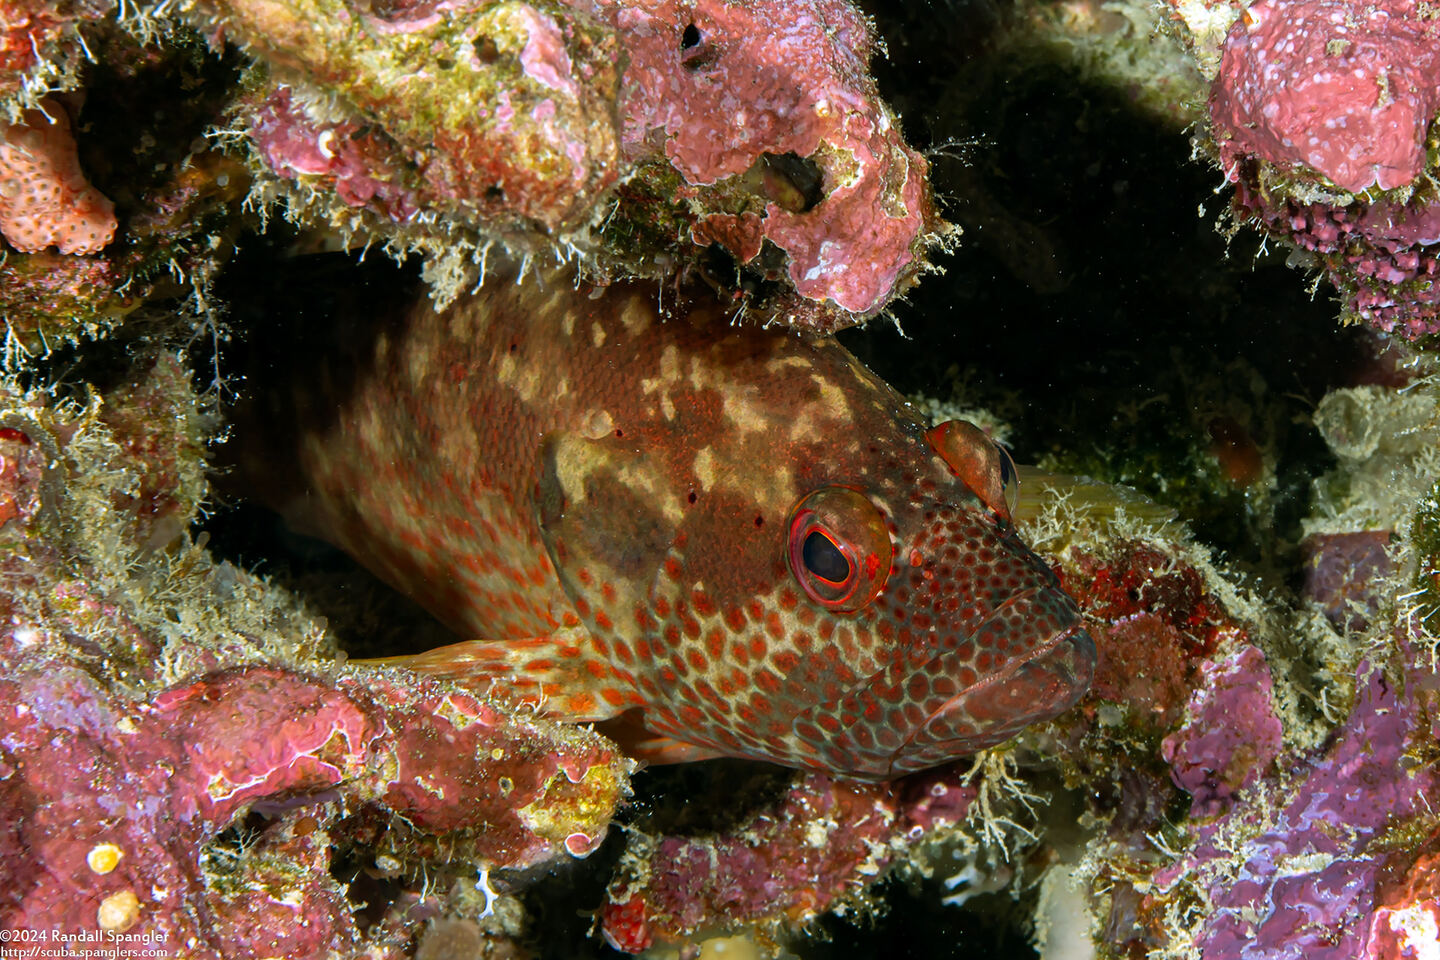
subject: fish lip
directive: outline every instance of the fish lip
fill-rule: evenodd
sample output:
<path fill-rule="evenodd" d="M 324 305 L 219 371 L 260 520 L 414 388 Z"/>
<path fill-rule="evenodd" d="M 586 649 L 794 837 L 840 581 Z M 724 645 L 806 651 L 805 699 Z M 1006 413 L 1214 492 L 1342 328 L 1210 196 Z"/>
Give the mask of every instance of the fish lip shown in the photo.
<path fill-rule="evenodd" d="M 955 707 L 960 702 L 1013 679 L 1020 671 L 1041 663 L 1061 680 L 1068 694 L 1050 716 L 1056 716 L 1073 706 L 1089 688 L 1092 679 L 1096 656 L 1094 641 L 1086 630 L 1083 620 L 1077 614 L 1072 623 L 1055 633 L 1023 659 L 1018 659 L 960 691 L 926 717 L 890 756 L 890 776 L 904 775 L 925 768 L 907 766 L 897 769 L 897 764 L 919 735 L 936 719 Z M 977 631 L 1011 606 L 1050 590 L 1045 587 L 1036 587 L 1010 597 L 973 629 Z M 1086 643 L 1077 646 L 1073 656 L 1055 658 L 1055 663 L 1045 663 L 1057 649 L 1082 637 Z M 1017 729 L 990 743 L 979 744 L 972 753 L 1008 739 L 1017 734 Z M 1026 722 L 1025 726 L 1045 718 L 1038 715 Z"/>

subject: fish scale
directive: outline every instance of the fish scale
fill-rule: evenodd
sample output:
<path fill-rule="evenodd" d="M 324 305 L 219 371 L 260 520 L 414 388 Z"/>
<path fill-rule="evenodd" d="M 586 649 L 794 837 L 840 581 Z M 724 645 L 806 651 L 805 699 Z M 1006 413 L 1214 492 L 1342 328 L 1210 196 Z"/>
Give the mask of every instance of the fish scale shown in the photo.
<path fill-rule="evenodd" d="M 443 312 L 417 305 L 402 317 L 354 318 L 339 349 L 291 389 L 268 396 L 270 417 L 295 426 L 282 454 L 296 485 L 268 495 L 296 525 L 333 541 L 445 622 L 463 642 L 390 662 L 476 683 L 565 719 L 606 722 L 640 756 L 660 760 L 736 755 L 871 779 L 895 776 L 974 752 L 1070 706 L 1089 684 L 1095 648 L 1050 569 L 1021 543 L 1007 517 L 998 451 L 968 424 L 928 428 L 904 401 L 834 340 L 732 325 L 721 305 L 672 293 L 663 319 L 654 286 L 622 283 L 596 289 L 556 271 L 525 279 L 496 278 Z"/>

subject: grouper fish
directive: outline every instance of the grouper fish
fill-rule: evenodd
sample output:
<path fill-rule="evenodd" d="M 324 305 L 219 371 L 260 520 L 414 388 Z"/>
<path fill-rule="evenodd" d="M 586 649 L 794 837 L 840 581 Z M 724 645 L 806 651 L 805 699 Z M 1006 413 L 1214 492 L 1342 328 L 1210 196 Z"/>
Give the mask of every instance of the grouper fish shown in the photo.
<path fill-rule="evenodd" d="M 294 425 L 283 472 L 295 481 L 277 502 L 295 525 L 329 539 L 450 626 L 464 641 L 391 662 L 466 680 L 560 718 L 631 731 L 627 743 L 639 756 L 658 761 L 734 756 L 870 779 L 895 777 L 972 753 L 1066 709 L 1089 687 L 1096 649 L 1052 571 L 1017 538 L 1006 499 L 1014 477 L 1007 457 L 975 427 L 957 420 L 929 428 L 902 398 L 836 341 L 740 324 L 708 292 L 689 296 L 642 283 L 594 287 L 557 271 L 495 278 L 440 313 L 424 303 L 351 342 L 351 355 L 309 358 L 306 382 L 267 398 L 266 421 Z"/>

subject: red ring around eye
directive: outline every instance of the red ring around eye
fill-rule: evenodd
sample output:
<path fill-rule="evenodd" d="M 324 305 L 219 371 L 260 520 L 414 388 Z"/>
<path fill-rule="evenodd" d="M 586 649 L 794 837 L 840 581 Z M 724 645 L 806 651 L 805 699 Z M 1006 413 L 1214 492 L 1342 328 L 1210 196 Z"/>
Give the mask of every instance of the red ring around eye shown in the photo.
<path fill-rule="evenodd" d="M 792 574 L 810 599 L 835 612 L 852 613 L 864 608 L 878 595 L 888 577 L 893 555 L 893 546 L 882 514 L 861 492 L 845 487 L 827 487 L 813 492 L 801 500 L 792 511 L 787 533 L 787 561 Z"/>

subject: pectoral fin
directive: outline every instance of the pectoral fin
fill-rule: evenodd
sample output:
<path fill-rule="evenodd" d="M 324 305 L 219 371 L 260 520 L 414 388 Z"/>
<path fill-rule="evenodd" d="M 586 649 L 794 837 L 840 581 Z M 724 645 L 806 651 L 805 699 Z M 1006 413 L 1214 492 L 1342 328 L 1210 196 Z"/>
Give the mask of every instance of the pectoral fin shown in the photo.
<path fill-rule="evenodd" d="M 608 719 L 637 704 L 638 697 L 605 661 L 595 656 L 585 631 L 577 629 L 551 637 L 496 641 L 467 641 L 435 648 L 419 654 L 351 661 L 360 665 L 396 667 L 457 682 L 484 695 L 496 695 L 514 703 L 533 706 L 547 715 L 572 722 L 588 722 Z"/>
<path fill-rule="evenodd" d="M 596 725 L 596 730 L 619 745 L 626 755 L 652 765 L 661 765 L 692 762 L 720 758 L 729 755 L 718 750 L 693 744 L 651 731 L 644 726 L 643 711 L 634 710 Z"/>

